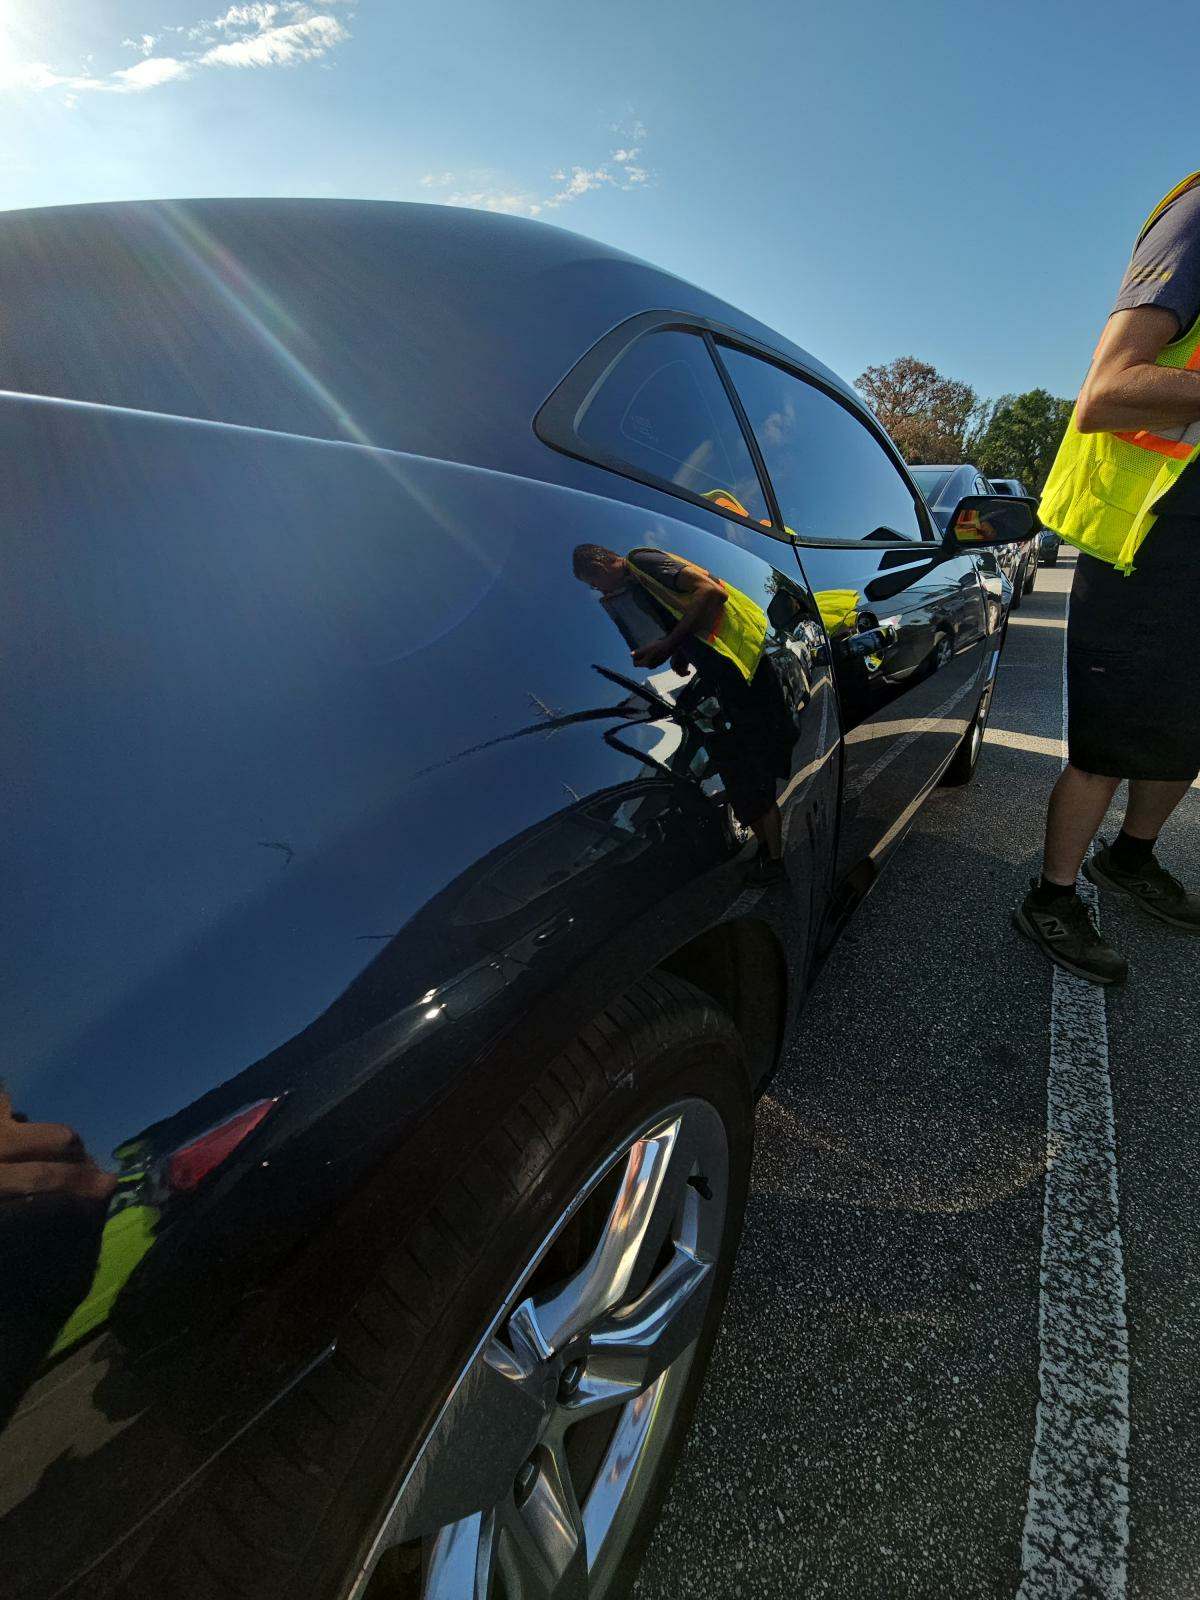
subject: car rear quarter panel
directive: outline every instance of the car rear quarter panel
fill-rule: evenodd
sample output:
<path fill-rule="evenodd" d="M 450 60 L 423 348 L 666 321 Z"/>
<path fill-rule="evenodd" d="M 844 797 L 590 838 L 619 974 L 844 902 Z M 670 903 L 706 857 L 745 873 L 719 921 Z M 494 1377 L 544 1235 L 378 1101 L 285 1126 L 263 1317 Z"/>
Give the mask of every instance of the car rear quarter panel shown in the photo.
<path fill-rule="evenodd" d="M 771 604 L 779 596 L 769 559 L 795 560 L 765 535 L 753 550 L 661 512 L 510 476 L 356 447 L 80 404 L 0 399 L 0 446 L 6 462 L 4 580 L 6 808 L 3 1071 L 17 1109 L 76 1128 L 94 1158 L 122 1174 L 121 1206 L 108 1219 L 36 1206 L 0 1216 L 9 1358 L 0 1372 L 0 1544 L 23 1597 L 55 1594 L 159 1505 L 336 1338 L 338 1311 L 459 1148 L 601 1004 L 707 927 L 733 916 L 765 920 L 792 963 L 794 1004 L 828 886 L 836 802 L 838 726 L 819 631 L 777 631 L 798 729 L 788 790 L 793 895 L 748 893 L 700 720 L 675 710 L 677 683 L 633 670 L 625 641 L 570 567 L 577 542 L 671 547 Z M 148 1181 L 166 1155 L 245 1105 L 277 1102 L 253 1136 L 192 1196 L 166 1195 Z M 807 595 L 795 570 L 794 623 Z M 336 1227 L 355 1215 L 354 1247 Z"/>

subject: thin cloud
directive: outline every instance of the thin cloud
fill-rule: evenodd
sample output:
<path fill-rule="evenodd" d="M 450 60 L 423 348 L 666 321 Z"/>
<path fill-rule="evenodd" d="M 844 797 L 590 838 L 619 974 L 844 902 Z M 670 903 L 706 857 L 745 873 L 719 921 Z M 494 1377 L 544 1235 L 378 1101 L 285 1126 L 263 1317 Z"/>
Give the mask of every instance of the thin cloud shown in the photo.
<path fill-rule="evenodd" d="M 251 26 L 263 29 L 269 27 L 280 13 L 280 5 L 271 3 L 232 4 L 221 17 L 217 18 L 209 25 L 225 32 Z"/>
<path fill-rule="evenodd" d="M 420 187 L 444 191 L 440 199 L 445 204 L 533 217 L 574 202 L 586 194 L 605 188 L 626 191 L 645 186 L 651 179 L 651 171 L 637 161 L 642 145 L 629 142 L 629 128 L 615 125 L 613 131 L 625 133 L 626 142 L 614 150 L 607 161 L 595 167 L 577 166 L 556 169 L 549 174 L 549 183 L 558 186 L 544 194 L 521 191 L 510 187 L 487 185 L 485 173 L 470 175 L 478 181 L 470 188 L 462 187 L 462 181 L 453 172 L 427 173 L 419 180 Z M 639 140 L 645 140 L 646 130 L 641 121 L 634 123 Z"/>
<path fill-rule="evenodd" d="M 645 124 L 638 118 L 631 117 L 623 121 L 610 124 L 610 131 L 623 137 L 630 144 L 637 145 L 645 140 L 647 132 Z"/>
<path fill-rule="evenodd" d="M 349 38 L 349 33 L 337 19 L 326 15 L 318 15 L 305 21 L 264 29 L 249 37 L 212 47 L 200 57 L 199 66 L 225 66 L 241 68 L 290 65 L 318 58 Z"/>
<path fill-rule="evenodd" d="M 606 167 L 602 166 L 592 170 L 580 167 L 572 168 L 570 179 L 566 181 L 565 187 L 548 197 L 543 204 L 548 209 L 556 208 L 578 198 L 592 190 L 600 188 L 613 181 L 611 174 Z"/>
<path fill-rule="evenodd" d="M 123 39 L 122 44 L 145 58 L 133 67 L 119 68 L 102 75 L 93 72 L 63 73 L 44 62 L 17 62 L 0 69 L 0 90 L 36 93 L 58 90 L 64 93 L 64 105 L 71 109 L 85 93 L 134 94 L 191 78 L 202 70 L 284 67 L 320 59 L 350 38 L 349 29 L 327 9 L 344 0 L 324 0 L 321 11 L 302 0 L 250 0 L 231 5 L 218 17 Z M 150 54 L 169 35 L 176 36 L 183 47 L 177 54 Z M 185 48 L 190 42 L 207 48 Z"/>
<path fill-rule="evenodd" d="M 454 192 L 443 197 L 443 203 L 452 206 L 479 209 L 494 212 L 536 217 L 542 209 L 542 204 L 533 195 L 497 190 L 478 190 L 470 192 Z"/>
<path fill-rule="evenodd" d="M 139 92 L 158 87 L 165 83 L 188 76 L 191 70 L 188 63 L 172 57 L 150 57 L 133 67 L 116 71 L 110 77 L 118 92 Z"/>

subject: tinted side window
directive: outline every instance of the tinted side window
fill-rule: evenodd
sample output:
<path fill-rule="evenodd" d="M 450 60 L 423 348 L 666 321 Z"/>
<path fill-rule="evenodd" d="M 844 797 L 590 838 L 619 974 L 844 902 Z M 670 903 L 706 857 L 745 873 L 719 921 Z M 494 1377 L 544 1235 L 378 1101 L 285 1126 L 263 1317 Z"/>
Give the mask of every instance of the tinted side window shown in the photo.
<path fill-rule="evenodd" d="M 640 338 L 617 361 L 582 406 L 574 421 L 577 437 L 610 458 L 759 520 L 769 520 L 769 513 L 752 458 L 731 403 L 701 336 L 669 329 Z"/>
<path fill-rule="evenodd" d="M 851 412 L 817 388 L 763 360 L 724 345 L 720 350 L 753 428 L 787 528 L 802 538 L 852 541 L 897 539 L 918 540 L 925 537 L 910 489 L 877 439 Z"/>

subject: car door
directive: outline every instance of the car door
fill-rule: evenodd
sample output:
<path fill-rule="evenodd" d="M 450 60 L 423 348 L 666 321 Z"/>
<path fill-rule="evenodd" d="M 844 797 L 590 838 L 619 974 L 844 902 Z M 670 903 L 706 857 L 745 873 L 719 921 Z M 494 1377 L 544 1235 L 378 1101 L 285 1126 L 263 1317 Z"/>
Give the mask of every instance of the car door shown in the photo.
<path fill-rule="evenodd" d="M 608 743 L 642 759 L 645 769 L 697 787 L 723 822 L 730 850 L 748 850 L 753 834 L 767 847 L 777 826 L 802 921 L 812 926 L 823 916 L 831 870 L 836 808 L 838 716 L 825 631 L 786 534 L 776 527 L 755 455 L 716 360 L 711 334 L 672 321 L 616 330 L 580 362 L 538 417 L 538 433 L 547 443 L 662 491 L 656 514 L 618 499 L 582 502 L 573 522 L 575 576 L 598 591 L 600 606 L 613 625 L 595 665 L 607 683 L 623 687 L 629 695 L 630 721 L 606 733 Z M 636 659 L 670 631 L 685 601 L 669 587 L 683 565 L 698 568 L 721 583 L 728 595 L 724 614 L 737 613 L 754 642 L 741 668 L 697 638 L 663 658 Z"/>
<path fill-rule="evenodd" d="M 722 343 L 719 350 L 760 450 L 783 524 L 792 537 L 829 639 L 844 733 L 842 811 L 837 860 L 838 900 L 849 905 L 864 889 L 967 729 L 981 696 L 987 626 L 983 594 L 973 559 L 967 554 L 948 554 L 901 463 L 869 418 L 844 397 L 765 355 Z"/>

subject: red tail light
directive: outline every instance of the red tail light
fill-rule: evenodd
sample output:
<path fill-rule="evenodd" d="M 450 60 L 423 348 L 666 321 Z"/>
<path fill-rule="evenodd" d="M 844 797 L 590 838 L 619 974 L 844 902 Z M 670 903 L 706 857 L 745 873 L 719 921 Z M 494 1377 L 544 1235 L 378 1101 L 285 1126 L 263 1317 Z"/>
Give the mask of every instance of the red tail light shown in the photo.
<path fill-rule="evenodd" d="M 174 1151 L 167 1159 L 166 1168 L 167 1187 L 172 1193 L 187 1192 L 195 1188 L 217 1167 L 228 1158 L 279 1102 L 280 1096 L 254 1102 Z"/>

